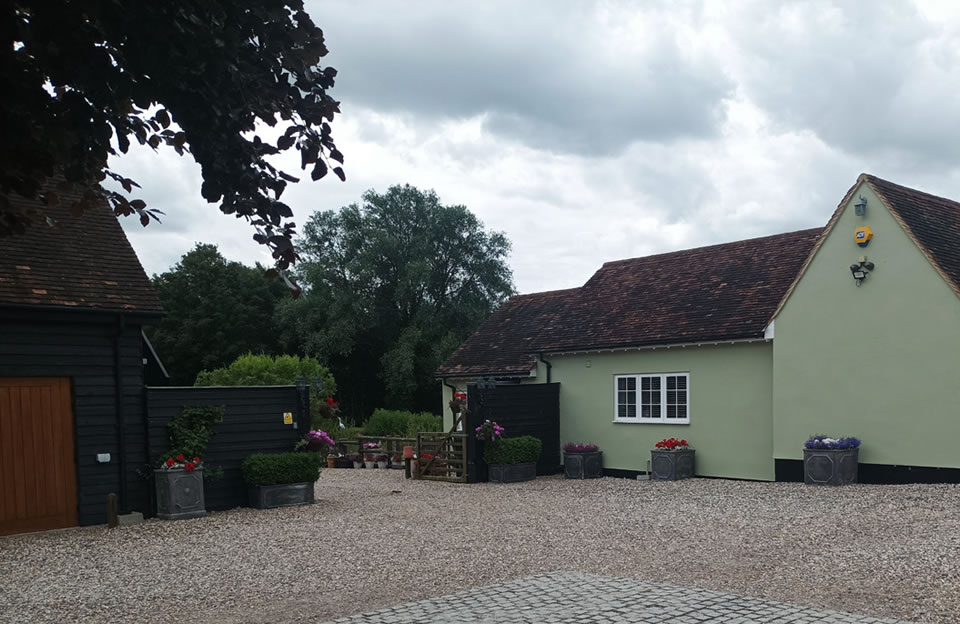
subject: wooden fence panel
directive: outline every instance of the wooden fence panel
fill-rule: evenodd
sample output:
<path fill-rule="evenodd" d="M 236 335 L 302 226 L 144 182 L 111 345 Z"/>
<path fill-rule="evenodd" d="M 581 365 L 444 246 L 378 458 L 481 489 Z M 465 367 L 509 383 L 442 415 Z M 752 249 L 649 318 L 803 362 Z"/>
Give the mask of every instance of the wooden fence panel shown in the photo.
<path fill-rule="evenodd" d="M 309 414 L 305 412 L 300 390 L 293 386 L 267 386 L 263 387 L 149 387 L 147 393 L 150 455 L 155 459 L 168 449 L 169 443 L 167 423 L 186 406 L 220 405 L 225 407 L 223 423 L 216 425 L 204 459 L 210 469 L 223 469 L 223 477 L 205 483 L 204 490 L 207 510 L 217 511 L 247 505 L 247 488 L 242 478 L 241 465 L 246 456 L 259 452 L 289 452 L 309 428 Z M 293 415 L 293 424 L 284 424 L 284 415 L 287 411 Z"/>
<path fill-rule="evenodd" d="M 529 435 L 542 439 L 543 451 L 537 465 L 537 475 L 555 474 L 560 470 L 561 462 L 559 424 L 559 383 L 499 385 L 493 388 L 481 389 L 474 385 L 468 386 L 468 416 L 466 430 L 469 434 L 485 420 L 495 421 L 506 429 L 506 437 Z M 477 450 L 471 447 L 472 463 L 478 464 L 477 470 L 483 475 L 479 480 L 486 480 L 479 449 L 480 445 L 473 442 Z"/>

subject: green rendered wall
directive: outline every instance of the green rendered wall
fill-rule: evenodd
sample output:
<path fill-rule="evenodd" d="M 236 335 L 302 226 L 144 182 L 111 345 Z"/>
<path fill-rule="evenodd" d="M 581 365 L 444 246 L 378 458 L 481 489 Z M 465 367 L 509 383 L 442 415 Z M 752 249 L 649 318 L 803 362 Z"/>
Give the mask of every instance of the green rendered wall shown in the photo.
<path fill-rule="evenodd" d="M 866 463 L 960 468 L 960 376 L 956 370 L 960 357 L 960 301 L 865 183 L 852 194 L 851 204 L 862 194 L 868 201 L 866 217 L 857 217 L 852 205 L 847 207 L 775 321 L 773 356 L 774 457 L 786 459 L 802 459 L 802 444 L 811 434 L 853 435 L 863 439 L 859 461 Z M 858 288 L 848 267 L 864 254 L 877 267 Z M 857 247 L 853 239 L 854 229 L 869 224 L 875 236 L 866 248 Z"/>
<path fill-rule="evenodd" d="M 561 442 L 597 443 L 604 453 L 604 468 L 646 471 L 651 449 L 658 440 L 670 437 L 686 439 L 697 452 L 697 475 L 764 480 L 773 480 L 771 394 L 772 349 L 768 342 L 723 345 L 572 355 L 547 357 L 552 363 L 552 381 L 560 383 Z M 614 423 L 614 375 L 663 372 L 690 372 L 690 425 L 639 423 Z M 540 367 L 538 381 L 545 381 L 544 369 Z"/>

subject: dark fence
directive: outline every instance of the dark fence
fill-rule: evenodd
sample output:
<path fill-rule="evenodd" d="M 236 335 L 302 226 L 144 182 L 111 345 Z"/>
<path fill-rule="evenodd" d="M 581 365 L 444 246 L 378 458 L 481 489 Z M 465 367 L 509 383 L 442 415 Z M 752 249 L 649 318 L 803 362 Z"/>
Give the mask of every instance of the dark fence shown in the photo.
<path fill-rule="evenodd" d="M 482 451 L 473 434 L 475 428 L 485 420 L 495 421 L 506 429 L 506 437 L 529 435 L 542 439 L 543 449 L 537 468 L 537 475 L 555 474 L 559 471 L 561 463 L 559 425 L 559 383 L 541 384 L 504 385 L 481 389 L 475 385 L 468 386 L 468 415 L 466 427 L 469 442 L 468 455 L 470 463 L 476 467 L 476 476 L 471 474 L 470 482 L 486 480 L 486 471 L 480 456 Z"/>
<path fill-rule="evenodd" d="M 222 469 L 222 477 L 205 482 L 204 492 L 207 509 L 216 511 L 247 505 L 247 488 L 243 481 L 240 467 L 246 457 L 255 452 L 283 452 L 292 451 L 296 443 L 310 428 L 306 388 L 301 391 L 295 386 L 267 386 L 263 387 L 148 387 L 146 393 L 148 421 L 148 448 L 150 457 L 155 458 L 169 449 L 168 422 L 186 406 L 222 405 L 225 409 L 223 423 L 216 425 L 204 458 L 205 464 L 212 469 Z M 284 416 L 289 413 L 292 417 L 293 424 L 284 424 Z M 150 507 L 155 510 L 155 500 Z"/>

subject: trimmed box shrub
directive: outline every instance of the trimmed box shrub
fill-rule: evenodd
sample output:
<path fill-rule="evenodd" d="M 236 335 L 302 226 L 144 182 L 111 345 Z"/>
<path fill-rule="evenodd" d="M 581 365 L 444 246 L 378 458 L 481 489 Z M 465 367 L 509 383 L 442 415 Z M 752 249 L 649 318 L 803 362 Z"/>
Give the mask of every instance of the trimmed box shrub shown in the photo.
<path fill-rule="evenodd" d="M 242 471 L 245 482 L 250 486 L 266 486 L 299 483 L 314 483 L 319 477 L 319 470 L 326 457 L 319 453 L 301 452 L 290 452 L 288 453 L 258 453 L 250 455 L 242 464 Z"/>
<path fill-rule="evenodd" d="M 515 464 L 537 462 L 542 450 L 542 440 L 532 436 L 522 436 L 514 438 L 503 438 L 495 442 L 489 442 L 484 445 L 484 460 L 489 464 Z"/>

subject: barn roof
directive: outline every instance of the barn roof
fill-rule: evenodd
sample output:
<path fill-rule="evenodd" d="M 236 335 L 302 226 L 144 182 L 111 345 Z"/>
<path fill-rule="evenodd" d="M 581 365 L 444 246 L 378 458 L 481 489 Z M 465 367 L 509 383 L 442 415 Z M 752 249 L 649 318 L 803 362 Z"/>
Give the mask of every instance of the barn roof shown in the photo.
<path fill-rule="evenodd" d="M 137 312 L 159 314 L 163 309 L 155 291 L 117 219 L 105 204 L 97 204 L 79 216 L 71 215 L 71 206 L 81 196 L 61 191 L 59 206 L 48 207 L 39 200 L 30 200 L 15 194 L 8 195 L 7 199 L 14 208 L 25 211 L 36 210 L 46 215 L 49 224 L 38 223 L 28 227 L 25 233 L 0 238 L 0 305 L 35 306 L 51 306 L 72 309 Z"/>

